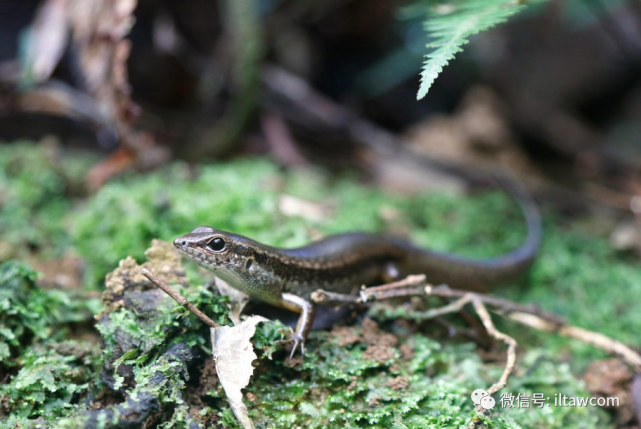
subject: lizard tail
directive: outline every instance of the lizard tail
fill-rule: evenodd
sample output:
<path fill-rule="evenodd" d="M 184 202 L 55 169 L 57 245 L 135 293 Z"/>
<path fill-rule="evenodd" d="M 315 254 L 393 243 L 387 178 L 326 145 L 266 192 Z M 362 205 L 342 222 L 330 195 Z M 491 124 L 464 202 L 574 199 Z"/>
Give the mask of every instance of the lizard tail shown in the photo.
<path fill-rule="evenodd" d="M 529 192 L 517 180 L 496 177 L 495 179 L 511 194 L 518 203 L 524 215 L 528 230 L 527 237 L 520 247 L 500 256 L 487 259 L 476 259 L 463 257 L 453 254 L 437 252 L 414 246 L 403 266 L 400 267 L 403 274 L 414 274 L 423 273 L 427 275 L 428 282 L 435 284 L 447 283 L 450 287 L 478 291 L 487 291 L 498 285 L 508 282 L 517 278 L 530 268 L 535 258 L 540 246 L 542 234 L 542 223 L 540 214 L 533 198 Z"/>

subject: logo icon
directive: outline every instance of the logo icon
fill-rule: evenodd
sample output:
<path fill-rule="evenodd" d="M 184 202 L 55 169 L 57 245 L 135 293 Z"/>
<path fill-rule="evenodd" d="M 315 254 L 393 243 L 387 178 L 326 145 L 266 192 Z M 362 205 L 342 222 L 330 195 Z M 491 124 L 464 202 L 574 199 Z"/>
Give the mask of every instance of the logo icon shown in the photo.
<path fill-rule="evenodd" d="M 483 409 L 490 410 L 494 408 L 496 403 L 494 399 L 490 396 L 489 396 L 487 391 L 483 389 L 477 389 L 471 393 L 471 399 L 475 405 L 480 405 Z"/>
<path fill-rule="evenodd" d="M 483 397 L 488 396 L 488 392 L 483 389 L 476 389 L 476 390 L 472 392 L 471 398 L 473 402 L 475 405 L 479 405 Z"/>
<path fill-rule="evenodd" d="M 494 408 L 496 403 L 495 399 L 490 396 L 486 396 L 482 398 L 480 402 L 480 406 L 486 410 L 490 410 Z"/>

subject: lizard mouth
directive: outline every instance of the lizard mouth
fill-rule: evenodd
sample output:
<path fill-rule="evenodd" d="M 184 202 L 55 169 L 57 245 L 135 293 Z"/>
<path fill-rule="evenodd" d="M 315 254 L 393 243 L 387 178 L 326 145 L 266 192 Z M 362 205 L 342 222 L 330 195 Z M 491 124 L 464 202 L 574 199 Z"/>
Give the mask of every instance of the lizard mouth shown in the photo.
<path fill-rule="evenodd" d="M 202 251 L 200 251 L 192 247 L 190 247 L 187 241 L 180 238 L 175 239 L 173 243 L 174 246 L 180 254 L 184 255 L 195 261 L 199 263 L 205 262 L 205 256 Z"/>

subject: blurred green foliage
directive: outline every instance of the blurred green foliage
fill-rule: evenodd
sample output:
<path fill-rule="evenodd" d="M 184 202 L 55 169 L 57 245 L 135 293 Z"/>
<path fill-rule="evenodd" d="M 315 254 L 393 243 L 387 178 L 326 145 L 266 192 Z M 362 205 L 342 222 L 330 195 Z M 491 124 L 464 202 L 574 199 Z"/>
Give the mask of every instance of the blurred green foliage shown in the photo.
<path fill-rule="evenodd" d="M 301 171 L 283 172 L 266 159 L 247 159 L 222 164 L 199 167 L 196 173 L 183 164 L 177 163 L 163 170 L 143 177 L 129 176 L 108 184 L 81 208 L 73 213 L 72 231 L 77 248 L 90 262 L 90 281 L 95 284 L 126 255 L 140 259 L 153 237 L 169 241 L 201 225 L 207 225 L 241 234 L 272 245 L 290 247 L 307 244 L 315 231 L 327 234 L 356 230 L 382 231 L 387 226 L 380 213 L 388 209 L 401 214 L 402 219 L 398 224 L 409 231 L 417 242 L 433 248 L 472 249 L 468 254 L 481 256 L 502 251 L 518 245 L 526 231 L 517 225 L 522 222 L 517 208 L 510 210 L 508 200 L 497 195 L 482 198 L 484 214 L 479 216 L 474 206 L 460 210 L 456 198 L 449 196 L 436 196 L 409 198 L 389 192 L 382 192 L 348 179 L 331 180 L 320 171 Z M 279 209 L 279 197 L 284 194 L 325 202 L 335 207 L 335 213 L 322 220 L 313 220 L 283 215 Z M 511 230 L 495 229 L 496 213 L 501 213 L 517 226 Z"/>
<path fill-rule="evenodd" d="M 58 256 L 72 245 L 65 220 L 67 215 L 73 206 L 73 197 L 77 195 L 93 157 L 77 154 L 72 157 L 65 156 L 52 146 L 40 146 L 36 148 L 29 142 L 18 142 L 14 144 L 0 146 L 0 260 L 6 260 L 12 257 L 24 257 L 32 250 L 36 248 L 49 257 Z"/>

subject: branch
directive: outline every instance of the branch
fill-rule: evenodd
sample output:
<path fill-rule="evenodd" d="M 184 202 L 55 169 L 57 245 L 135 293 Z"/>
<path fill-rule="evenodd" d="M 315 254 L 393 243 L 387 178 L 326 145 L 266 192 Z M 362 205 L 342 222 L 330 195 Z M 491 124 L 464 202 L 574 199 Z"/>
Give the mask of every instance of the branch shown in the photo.
<path fill-rule="evenodd" d="M 562 336 L 576 339 L 589 344 L 610 354 L 618 355 L 638 372 L 641 373 L 641 355 L 629 347 L 622 343 L 599 333 L 586 330 L 579 327 L 569 325 L 557 326 L 542 318 L 535 315 L 518 312 L 507 315 L 509 318 L 527 326 L 540 330 L 550 332 L 554 332 Z"/>
<path fill-rule="evenodd" d="M 384 285 L 367 288 L 362 288 L 360 295 L 362 302 L 366 302 L 371 299 L 387 299 L 396 296 L 402 296 L 402 294 L 398 294 L 399 290 L 405 292 L 409 295 L 420 294 L 424 294 L 424 291 L 420 291 L 416 289 L 411 289 L 406 287 L 411 287 L 424 286 L 426 281 L 426 275 L 410 275 L 404 279 Z"/>
<path fill-rule="evenodd" d="M 187 309 L 209 326 L 213 328 L 221 327 L 215 322 L 199 310 L 183 296 L 157 277 L 150 271 L 145 268 L 142 268 L 141 273 L 159 288 L 169 295 L 181 305 Z"/>
<path fill-rule="evenodd" d="M 481 300 L 478 295 L 473 294 L 471 299 L 474 307 L 489 335 L 498 340 L 508 344 L 506 367 L 498 382 L 492 385 L 487 391 L 490 396 L 505 386 L 508 378 L 514 368 L 516 360 L 516 354 L 517 342 L 511 337 L 497 330 L 494 325 L 487 309 Z"/>
<path fill-rule="evenodd" d="M 321 289 L 312 293 L 311 300 L 318 304 L 341 306 L 360 304 L 370 301 L 401 297 L 422 296 L 434 296 L 452 299 L 456 297 L 455 301 L 443 307 L 422 312 L 417 312 L 416 317 L 422 319 L 432 319 L 442 315 L 460 311 L 471 301 L 483 323 L 491 336 L 508 344 L 508 359 L 510 359 L 510 347 L 516 347 L 516 342 L 508 336 L 497 331 L 483 312 L 487 313 L 486 306 L 491 307 L 493 311 L 532 328 L 557 334 L 582 341 L 611 354 L 617 355 L 641 374 L 641 355 L 624 344 L 601 334 L 570 325 L 560 316 L 543 310 L 538 306 L 519 304 L 509 300 L 483 294 L 449 288 L 445 285 L 433 286 L 425 283 L 425 275 L 414 275 L 393 283 L 362 289 L 359 296 L 329 292 Z M 497 390 L 503 386 L 500 382 L 495 385 Z M 511 370 L 506 369 L 505 379 Z"/>

